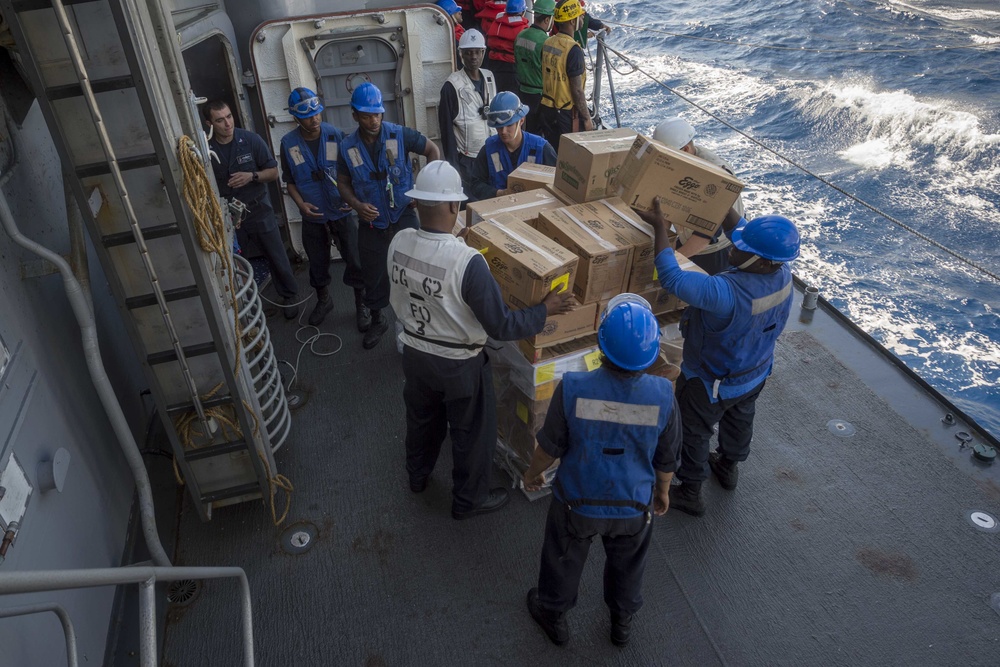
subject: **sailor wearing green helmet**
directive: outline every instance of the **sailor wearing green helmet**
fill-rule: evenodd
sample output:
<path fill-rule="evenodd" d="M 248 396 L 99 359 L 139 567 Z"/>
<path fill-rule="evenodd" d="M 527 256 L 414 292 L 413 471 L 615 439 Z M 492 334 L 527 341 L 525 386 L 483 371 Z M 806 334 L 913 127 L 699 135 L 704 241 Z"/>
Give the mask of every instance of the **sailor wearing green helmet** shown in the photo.
<path fill-rule="evenodd" d="M 538 121 L 542 91 L 542 72 L 541 57 L 543 44 L 548 38 L 553 25 L 554 0 L 535 0 L 533 7 L 533 24 L 518 34 L 514 47 L 517 80 L 520 90 L 520 97 L 530 110 L 525 122 L 525 128 L 528 132 L 536 133 L 540 130 Z"/>

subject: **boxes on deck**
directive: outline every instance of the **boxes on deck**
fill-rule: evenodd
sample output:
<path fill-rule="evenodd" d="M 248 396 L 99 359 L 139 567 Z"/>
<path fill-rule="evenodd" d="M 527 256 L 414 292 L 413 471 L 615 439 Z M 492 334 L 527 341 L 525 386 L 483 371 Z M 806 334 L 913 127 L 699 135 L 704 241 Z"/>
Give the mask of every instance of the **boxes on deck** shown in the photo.
<path fill-rule="evenodd" d="M 652 140 L 639 136 L 635 140 L 616 177 L 613 191 L 631 207 L 641 211 L 651 211 L 655 196 L 660 196 L 663 213 L 675 228 L 688 228 L 712 237 L 745 186 L 729 173 L 701 159 L 683 152 L 670 149 Z"/>
<path fill-rule="evenodd" d="M 553 289 L 561 286 L 570 289 L 573 284 L 579 261 L 577 257 L 554 241 L 545 237 L 522 221 L 507 215 L 499 220 L 486 220 L 468 229 L 466 243 L 483 254 L 508 306 L 518 308 L 537 304 Z"/>
<path fill-rule="evenodd" d="M 560 139 L 555 177 L 555 188 L 569 195 L 575 202 L 582 203 L 615 195 L 613 180 L 630 150 L 637 133 L 629 127 L 595 131 L 563 134 Z"/>
<path fill-rule="evenodd" d="M 518 343 L 509 341 L 498 344 L 498 349 L 490 349 L 490 357 L 493 362 L 495 376 L 501 375 L 504 382 L 514 384 L 531 400 L 543 400 L 551 397 L 557 382 L 565 372 L 590 370 L 595 359 L 599 358 L 599 352 L 596 333 L 586 337 L 540 349 L 540 360 L 533 363 L 528 361 L 519 348 Z"/>
<path fill-rule="evenodd" d="M 523 163 L 508 175 L 507 184 L 507 189 L 513 193 L 517 193 L 539 189 L 543 189 L 554 184 L 556 167 L 530 163 Z"/>
<path fill-rule="evenodd" d="M 530 398 L 514 385 L 501 385 L 495 382 L 497 409 L 497 420 L 498 434 L 517 456 L 526 463 L 530 463 L 536 444 L 535 436 L 542 426 L 552 398 L 536 400 Z"/>
<path fill-rule="evenodd" d="M 532 225 L 541 210 L 556 208 L 572 203 L 567 196 L 548 189 L 536 189 L 466 204 L 466 225 L 471 227 L 490 217 L 494 217 L 501 214 L 509 214 Z"/>
<path fill-rule="evenodd" d="M 632 266 L 633 250 L 638 232 L 622 221 L 611 208 L 597 201 L 563 208 L 542 211 L 535 225 L 539 232 L 563 246 L 580 258 L 574 286 L 574 295 L 583 303 L 590 303 L 611 297 L 625 291 Z"/>

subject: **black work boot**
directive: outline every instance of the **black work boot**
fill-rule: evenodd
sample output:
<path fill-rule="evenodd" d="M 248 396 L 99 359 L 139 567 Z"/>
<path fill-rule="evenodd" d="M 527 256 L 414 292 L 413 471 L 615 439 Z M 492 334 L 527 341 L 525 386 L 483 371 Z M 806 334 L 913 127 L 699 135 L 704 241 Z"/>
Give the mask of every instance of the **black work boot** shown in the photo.
<path fill-rule="evenodd" d="M 328 288 L 325 287 L 316 289 L 317 297 L 317 303 L 308 318 L 308 325 L 317 326 L 322 323 L 328 313 L 333 310 L 334 306 L 332 299 L 329 294 Z"/>
<path fill-rule="evenodd" d="M 569 632 L 564 613 L 545 610 L 538 605 L 538 588 L 531 588 L 527 595 L 527 606 L 532 618 L 543 629 L 550 640 L 558 646 L 565 645 L 569 640 Z"/>
<path fill-rule="evenodd" d="M 299 311 L 299 307 L 297 304 L 298 294 L 283 298 L 283 315 L 286 320 L 294 320 L 298 315 Z"/>
<path fill-rule="evenodd" d="M 679 485 L 672 485 L 669 492 L 670 502 L 670 509 L 674 509 L 698 517 L 704 515 L 705 511 L 705 503 L 701 496 L 701 482 L 683 482 Z"/>
<path fill-rule="evenodd" d="M 479 506 L 473 509 L 465 511 L 460 511 L 452 510 L 452 517 L 456 520 L 464 520 L 476 516 L 496 511 L 505 506 L 508 502 L 510 497 L 506 488 L 498 487 L 490 490 L 486 500 Z"/>
<path fill-rule="evenodd" d="M 727 458 L 717 449 L 709 454 L 708 461 L 710 468 L 723 488 L 727 490 L 735 490 L 738 482 L 738 462 Z"/>
<path fill-rule="evenodd" d="M 620 614 L 612 611 L 611 616 L 611 627 L 610 638 L 612 643 L 617 646 L 622 647 L 626 646 L 630 640 L 631 626 L 633 615 L 629 614 Z"/>
<path fill-rule="evenodd" d="M 363 289 L 355 289 L 354 293 L 355 295 L 356 319 L 358 332 L 365 333 L 370 329 L 372 322 L 372 315 L 368 307 L 364 305 L 363 301 L 365 293 Z"/>
<path fill-rule="evenodd" d="M 372 322 L 365 335 L 362 342 L 363 348 L 367 350 L 373 348 L 378 344 L 388 328 L 388 319 L 381 310 L 371 310 L 371 316 Z"/>

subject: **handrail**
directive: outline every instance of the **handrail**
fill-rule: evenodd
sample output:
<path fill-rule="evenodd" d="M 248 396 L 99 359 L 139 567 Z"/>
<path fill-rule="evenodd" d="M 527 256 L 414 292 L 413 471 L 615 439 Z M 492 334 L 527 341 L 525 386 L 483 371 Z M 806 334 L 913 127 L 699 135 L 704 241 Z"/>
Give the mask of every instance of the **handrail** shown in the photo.
<path fill-rule="evenodd" d="M 247 576 L 241 567 L 166 567 L 128 566 L 130 567 L 65 570 L 14 571 L 5 573 L 0 579 L 0 595 L 6 595 L 129 584 L 140 584 L 140 663 L 141 667 L 157 667 L 155 599 L 153 594 L 155 582 L 170 581 L 227 578 L 238 578 L 241 591 L 241 605 L 244 663 L 248 667 L 254 667 L 254 655 L 251 598 Z"/>
<path fill-rule="evenodd" d="M 0 618 L 6 618 L 48 612 L 53 612 L 58 618 L 63 628 L 66 645 L 68 667 L 78 667 L 78 660 L 75 631 L 70 618 L 65 609 L 56 603 L 42 603 L 8 608 L 0 608 Z"/>

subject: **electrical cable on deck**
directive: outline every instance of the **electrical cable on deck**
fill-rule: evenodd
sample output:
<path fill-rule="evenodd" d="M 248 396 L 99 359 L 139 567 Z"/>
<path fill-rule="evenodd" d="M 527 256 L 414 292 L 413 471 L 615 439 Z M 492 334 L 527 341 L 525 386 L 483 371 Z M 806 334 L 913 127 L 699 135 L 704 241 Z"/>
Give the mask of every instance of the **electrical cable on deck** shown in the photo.
<path fill-rule="evenodd" d="M 606 45 L 603 47 L 630 65 L 634 71 L 641 73 L 655 83 L 708 116 L 797 169 L 903 229 L 965 264 L 988 276 L 1000 283 L 1000 275 L 910 226 L 814 172 L 745 132 L 660 80 L 637 65 L 621 52 Z"/>

